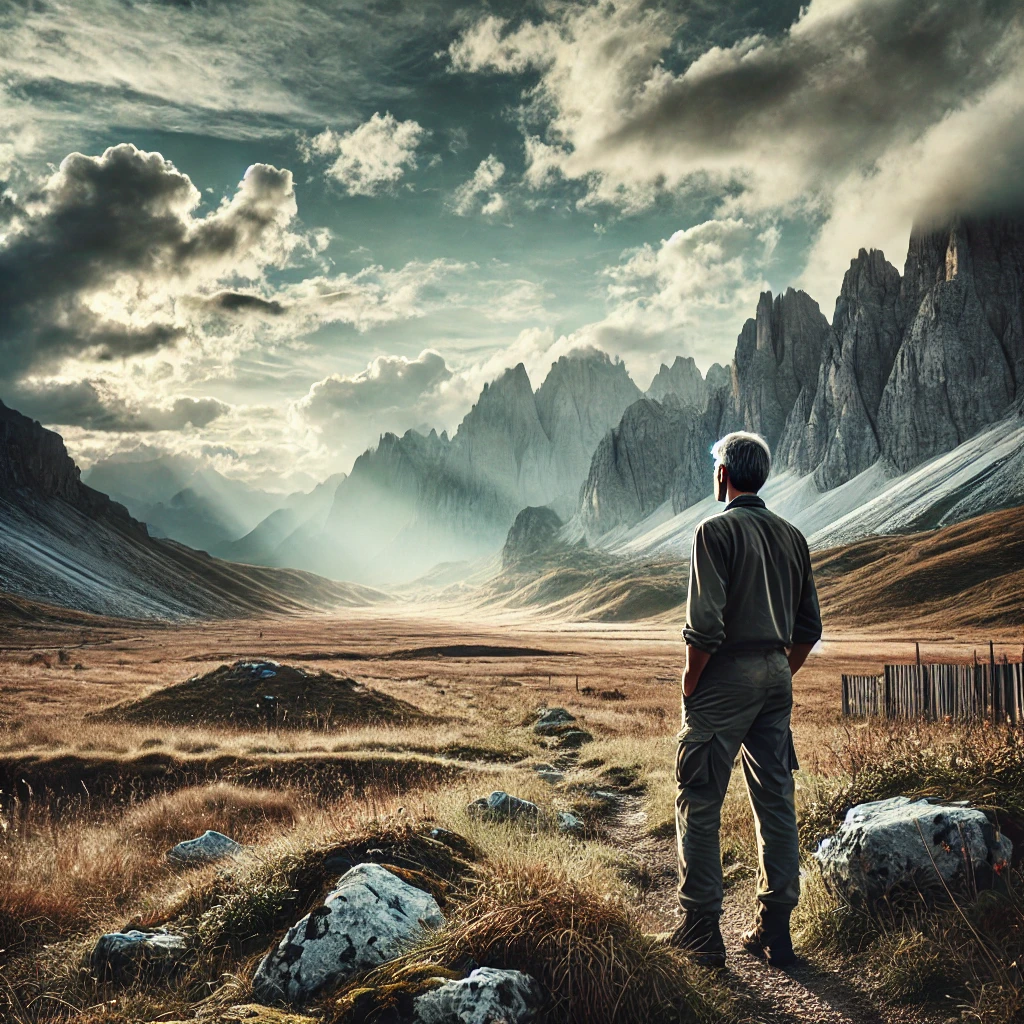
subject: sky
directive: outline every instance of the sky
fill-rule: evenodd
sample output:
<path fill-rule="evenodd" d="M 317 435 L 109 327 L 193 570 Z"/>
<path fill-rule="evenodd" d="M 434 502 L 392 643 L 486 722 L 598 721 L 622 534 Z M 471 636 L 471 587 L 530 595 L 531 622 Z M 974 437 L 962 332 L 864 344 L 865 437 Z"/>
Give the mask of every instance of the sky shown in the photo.
<path fill-rule="evenodd" d="M 701 368 L 731 359 L 736 337 L 764 289 L 805 288 L 830 319 L 845 270 L 860 248 L 879 248 L 901 269 L 911 225 L 1018 205 L 1024 167 L 1024 12 L 1010 0 L 718 0 L 558 2 L 422 0 L 0 0 L 0 400 L 59 430 L 83 467 L 107 456 L 144 459 L 164 452 L 189 453 L 225 473 L 276 491 L 303 489 L 350 464 L 383 430 L 455 429 L 485 383 L 522 360 L 538 387 L 553 359 L 575 348 L 594 346 L 622 359 L 641 389 L 675 355 L 692 355 Z"/>

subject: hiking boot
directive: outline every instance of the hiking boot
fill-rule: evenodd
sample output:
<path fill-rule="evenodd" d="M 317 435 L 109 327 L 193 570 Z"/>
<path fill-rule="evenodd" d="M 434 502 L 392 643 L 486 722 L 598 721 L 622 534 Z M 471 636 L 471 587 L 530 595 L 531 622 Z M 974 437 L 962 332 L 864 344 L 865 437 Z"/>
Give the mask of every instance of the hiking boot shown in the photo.
<path fill-rule="evenodd" d="M 741 935 L 741 945 L 748 952 L 756 956 L 765 958 L 770 965 L 776 967 L 785 967 L 793 965 L 796 961 L 789 929 L 791 908 L 762 904 L 757 916 L 754 927 Z"/>
<path fill-rule="evenodd" d="M 711 968 L 721 968 L 725 966 L 726 952 L 717 914 L 698 914 L 691 911 L 686 911 L 682 922 L 666 940 L 668 944 L 690 954 L 692 960 L 700 966 Z"/>

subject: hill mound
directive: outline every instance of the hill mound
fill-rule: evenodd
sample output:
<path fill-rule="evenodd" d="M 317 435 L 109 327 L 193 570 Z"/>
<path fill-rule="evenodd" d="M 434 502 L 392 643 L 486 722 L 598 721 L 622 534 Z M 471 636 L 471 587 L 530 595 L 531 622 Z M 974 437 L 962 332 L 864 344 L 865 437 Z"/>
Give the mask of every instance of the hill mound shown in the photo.
<path fill-rule="evenodd" d="M 132 701 L 121 703 L 96 714 L 95 718 L 106 721 L 184 725 L 215 725 L 249 728 L 325 729 L 351 725 L 404 724 L 425 720 L 428 716 L 414 705 L 369 688 L 352 679 L 268 661 L 238 661 Z"/>

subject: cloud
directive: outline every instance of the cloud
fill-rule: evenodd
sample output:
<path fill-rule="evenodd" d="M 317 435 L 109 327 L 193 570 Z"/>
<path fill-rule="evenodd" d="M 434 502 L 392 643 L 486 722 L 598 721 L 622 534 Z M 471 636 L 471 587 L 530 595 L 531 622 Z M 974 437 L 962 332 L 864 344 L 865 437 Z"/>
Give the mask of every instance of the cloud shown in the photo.
<path fill-rule="evenodd" d="M 360 373 L 350 376 L 333 375 L 313 384 L 306 396 L 297 403 L 299 413 L 313 423 L 320 425 L 367 414 L 409 409 L 423 402 L 425 398 L 436 395 L 441 384 L 453 376 L 444 359 L 437 351 L 425 350 L 413 360 L 400 356 L 378 356 Z"/>
<path fill-rule="evenodd" d="M 397 183 L 408 169 L 416 167 L 416 148 L 427 133 L 415 120 L 399 121 L 389 112 L 382 116 L 377 112 L 367 121 L 351 131 L 340 134 L 328 129 L 312 138 L 303 150 L 308 160 L 316 156 L 336 158 L 326 171 L 326 175 L 340 184 L 351 195 L 373 196 Z"/>
<path fill-rule="evenodd" d="M 591 198 L 643 206 L 659 190 L 711 178 L 721 185 L 742 187 L 750 203 L 785 203 L 878 159 L 891 145 L 919 135 L 970 98 L 975 97 L 1020 66 L 1022 27 L 1019 6 L 1006 0 L 942 0 L 923 6 L 913 0 L 812 0 L 788 31 L 776 37 L 751 36 L 729 47 L 711 47 L 679 74 L 661 63 L 680 21 L 637 0 L 606 0 L 586 7 L 567 6 L 551 21 L 512 28 L 493 16 L 484 17 L 450 46 L 451 68 L 465 72 L 539 73 L 539 82 L 527 97 L 550 110 L 547 144 L 529 143 L 527 153 L 541 162 L 527 171 L 528 180 L 548 175 L 555 168 L 569 179 L 587 179 Z"/>
<path fill-rule="evenodd" d="M 495 156 L 491 153 L 477 167 L 472 177 L 457 188 L 453 196 L 452 208 L 457 215 L 466 216 L 477 210 L 485 215 L 498 215 L 505 207 L 505 200 L 495 187 L 505 174 L 506 166 Z"/>
<path fill-rule="evenodd" d="M 31 369 L 48 367 L 65 356 L 87 354 L 102 360 L 145 353 L 174 344 L 186 335 L 188 326 L 175 316 L 172 297 L 229 277 L 259 278 L 268 265 L 283 265 L 303 241 L 290 227 L 297 210 L 290 172 L 262 164 L 251 165 L 234 193 L 203 218 L 193 215 L 202 197 L 190 179 L 159 153 L 148 153 L 126 144 L 109 148 L 99 157 L 71 153 L 37 191 L 26 197 L 9 233 L 0 240 L 0 307 L 6 311 L 6 328 L 0 338 L 0 377 L 11 379 Z"/>
<path fill-rule="evenodd" d="M 9 391 L 8 397 L 20 411 L 48 424 L 59 426 L 74 426 L 102 432 L 134 432 L 181 431 L 190 427 L 203 428 L 230 411 L 230 407 L 221 401 L 211 398 L 180 397 L 162 405 L 133 403 L 114 393 L 104 379 L 67 382 L 47 380 L 20 383 Z"/>
<path fill-rule="evenodd" d="M 711 46 L 684 68 L 672 66 L 685 15 L 636 0 L 603 0 L 593 4 L 556 6 L 545 20 L 515 24 L 488 14 L 466 29 L 449 48 L 450 69 L 460 73 L 523 76 L 522 107 L 517 115 L 524 127 L 525 185 L 540 190 L 561 179 L 578 187 L 580 207 L 604 202 L 630 214 L 646 209 L 664 192 L 717 198 L 719 217 L 798 214 L 825 225 L 808 270 L 826 304 L 838 288 L 837 270 L 863 245 L 904 244 L 912 219 L 1021 203 L 1024 196 L 1024 117 L 1019 116 L 1024 60 L 1024 9 L 1011 0 L 811 0 L 788 29 L 775 35 L 751 35 L 727 46 Z M 860 235 L 851 239 L 849 229 L 860 221 Z M 827 274 L 815 271 L 823 262 L 832 268 Z"/>

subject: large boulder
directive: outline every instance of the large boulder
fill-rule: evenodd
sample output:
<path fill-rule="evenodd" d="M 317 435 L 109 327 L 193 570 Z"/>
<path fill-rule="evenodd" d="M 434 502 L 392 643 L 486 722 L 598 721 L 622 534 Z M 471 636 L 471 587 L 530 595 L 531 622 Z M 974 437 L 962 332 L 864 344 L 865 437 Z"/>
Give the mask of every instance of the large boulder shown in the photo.
<path fill-rule="evenodd" d="M 494 791 L 487 797 L 472 802 L 467 809 L 472 814 L 497 820 L 517 821 L 521 820 L 536 821 L 540 815 L 540 809 L 538 805 L 530 801 L 519 798 L 503 791 Z"/>
<path fill-rule="evenodd" d="M 350 869 L 321 905 L 315 908 L 288 931 L 278 946 L 263 959 L 254 975 L 253 994 L 260 1002 L 283 1002 L 300 1006 L 316 996 L 333 991 L 341 982 L 393 958 L 424 936 L 427 929 L 440 927 L 445 922 L 435 898 L 405 882 L 379 864 L 364 863 Z"/>
<path fill-rule="evenodd" d="M 541 713 L 533 728 L 534 732 L 539 735 L 553 735 L 563 730 L 566 725 L 576 722 L 576 718 L 565 709 L 556 707 L 547 709 Z"/>
<path fill-rule="evenodd" d="M 947 806 L 901 796 L 858 805 L 849 810 L 837 834 L 822 841 L 815 855 L 829 889 L 855 904 L 880 899 L 893 889 L 946 887 L 962 891 L 989 887 L 1008 871 L 1013 845 L 1007 837 L 1000 834 L 982 811 L 963 806 Z"/>
<path fill-rule="evenodd" d="M 194 839 L 178 843 L 167 852 L 168 859 L 179 864 L 197 865 L 215 862 L 227 858 L 236 856 L 242 852 L 243 846 L 226 835 L 213 830 L 207 830 L 204 834 Z"/>
<path fill-rule="evenodd" d="M 101 935 L 91 955 L 90 966 L 92 975 L 99 981 L 131 981 L 143 976 L 152 978 L 167 975 L 177 967 L 188 949 L 185 937 L 163 932 L 145 932 L 137 930 Z"/>
<path fill-rule="evenodd" d="M 412 1024 L 530 1024 L 538 1018 L 542 997 L 539 985 L 532 977 L 518 971 L 483 967 L 472 971 L 466 979 L 451 980 L 417 997 L 413 1003 Z"/>

